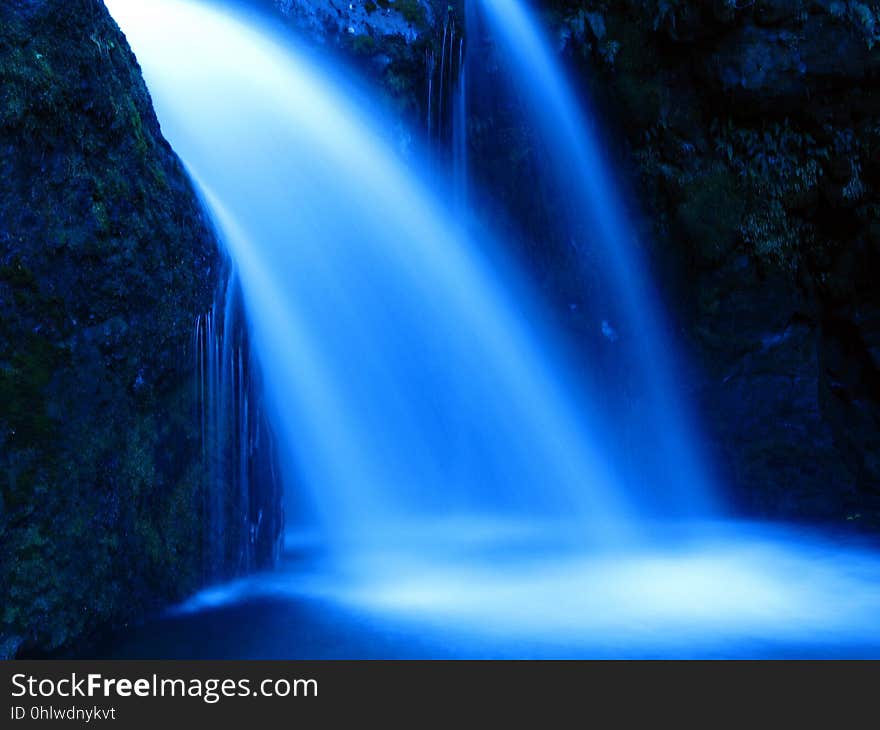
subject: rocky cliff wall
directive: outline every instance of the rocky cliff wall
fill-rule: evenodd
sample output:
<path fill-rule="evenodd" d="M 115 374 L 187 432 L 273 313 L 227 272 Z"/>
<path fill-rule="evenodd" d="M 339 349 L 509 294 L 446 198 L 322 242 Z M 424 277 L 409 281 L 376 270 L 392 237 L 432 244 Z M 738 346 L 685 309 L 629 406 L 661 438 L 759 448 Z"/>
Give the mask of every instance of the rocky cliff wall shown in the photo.
<path fill-rule="evenodd" d="M 197 318 L 210 311 L 227 274 L 214 234 L 179 160 L 164 140 L 134 55 L 100 0 L 5 0 L 0 7 L 0 546 L 0 655 L 51 651 L 88 638 L 97 629 L 138 620 L 145 613 L 194 591 L 208 577 L 205 562 L 205 500 L 213 485 L 205 469 L 194 334 Z M 267 503 L 279 508 L 278 498 L 269 495 Z"/>

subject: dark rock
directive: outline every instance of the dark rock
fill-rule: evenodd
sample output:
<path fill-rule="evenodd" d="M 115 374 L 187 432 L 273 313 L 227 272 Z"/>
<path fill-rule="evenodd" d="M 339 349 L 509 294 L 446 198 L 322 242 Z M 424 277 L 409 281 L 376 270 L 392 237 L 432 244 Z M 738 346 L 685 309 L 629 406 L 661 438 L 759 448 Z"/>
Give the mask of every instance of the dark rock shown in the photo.
<path fill-rule="evenodd" d="M 0 505 L 0 596 L 0 653 L 52 651 L 85 639 L 98 629 L 139 620 L 145 613 L 193 592 L 203 581 L 203 499 L 206 492 L 192 344 L 195 318 L 210 309 L 224 276 L 216 239 L 179 160 L 164 140 L 134 55 L 100 0 L 5 0 L 0 7 Z"/>
<path fill-rule="evenodd" d="M 806 101 L 811 94 L 858 84 L 880 69 L 880 46 L 870 47 L 851 25 L 827 15 L 811 15 L 801 28 L 782 27 L 772 28 L 747 24 L 725 37 L 708 59 L 705 68 L 707 79 L 741 104 L 754 104 L 760 108 L 784 104 L 786 109 L 792 108 L 794 103 Z"/>
<path fill-rule="evenodd" d="M 851 475 L 842 464 L 833 433 L 820 407 L 821 374 L 817 356 L 818 327 L 812 318 L 811 305 L 783 273 L 763 277 L 750 265 L 745 271 L 731 266 L 719 270 L 705 281 L 712 282 L 715 298 L 703 305 L 698 332 L 708 367 L 708 378 L 701 387 L 706 426 L 716 439 L 716 451 L 735 504 L 749 513 L 775 518 L 818 519 L 845 515 L 849 502 Z"/>
<path fill-rule="evenodd" d="M 674 41 L 682 43 L 695 43 L 708 39 L 719 32 L 713 23 L 715 0 L 703 0 L 695 3 L 658 2 L 653 20 L 653 27 L 663 33 Z"/>
<path fill-rule="evenodd" d="M 630 158 L 635 159 L 642 205 L 654 221 L 656 270 L 674 272 L 665 284 L 700 367 L 689 380 L 731 498 L 748 515 L 844 521 L 847 526 L 880 530 L 880 500 L 871 495 L 876 488 L 880 430 L 876 378 L 880 339 L 877 282 L 880 277 L 880 133 L 880 48 L 875 4 L 821 0 L 760 0 L 721 7 L 712 0 L 693 3 L 631 1 L 619 4 L 588 0 L 576 12 L 603 12 L 609 42 L 620 42 L 618 61 L 612 71 L 595 59 L 581 76 L 595 80 L 590 90 L 627 139 Z M 565 2 L 551 2 L 565 16 Z"/>
<path fill-rule="evenodd" d="M 440 97 L 449 94 L 449 86 L 441 88 L 441 61 L 445 24 L 447 42 L 446 57 L 449 64 L 458 53 L 451 53 L 452 46 L 462 37 L 463 12 L 460 0 L 449 2 L 442 0 L 356 0 L 352 2 L 335 3 L 330 0 L 248 0 L 254 5 L 271 8 L 297 36 L 299 40 L 319 48 L 329 46 L 386 94 L 390 106 L 410 125 L 438 124 L 438 120 L 428 120 L 429 79 L 433 80 L 431 110 L 434 114 L 439 108 Z M 443 78 L 448 80 L 451 69 L 447 68 Z"/>
<path fill-rule="evenodd" d="M 679 193 L 680 201 L 674 217 L 674 232 L 688 245 L 693 257 L 693 263 L 699 268 L 717 266 L 733 251 L 741 238 L 740 231 L 746 206 L 738 195 L 735 179 L 725 169 L 718 167 L 689 182 Z M 713 210 L 711 215 L 706 213 Z"/>
<path fill-rule="evenodd" d="M 754 13 L 756 22 L 761 25 L 774 25 L 779 24 L 785 21 L 793 21 L 797 19 L 800 14 L 806 14 L 803 0 L 757 0 Z"/>
<path fill-rule="evenodd" d="M 606 37 L 606 27 L 604 17 L 599 13 L 588 13 L 584 16 L 586 21 L 585 25 L 589 27 L 591 35 L 594 41 L 601 42 Z"/>
<path fill-rule="evenodd" d="M 711 10 L 713 19 L 722 24 L 729 24 L 733 22 L 737 16 L 738 7 L 737 2 L 729 0 L 711 0 Z"/>
<path fill-rule="evenodd" d="M 868 239 L 873 249 L 874 255 L 880 255 L 880 221 L 876 221 L 869 224 L 868 229 Z"/>
<path fill-rule="evenodd" d="M 824 373 L 820 392 L 824 415 L 831 425 L 836 443 L 849 467 L 856 476 L 858 488 L 880 495 L 880 369 L 878 365 L 876 344 L 880 339 L 880 308 L 853 319 L 829 318 L 823 323 L 820 352 L 820 362 Z"/>

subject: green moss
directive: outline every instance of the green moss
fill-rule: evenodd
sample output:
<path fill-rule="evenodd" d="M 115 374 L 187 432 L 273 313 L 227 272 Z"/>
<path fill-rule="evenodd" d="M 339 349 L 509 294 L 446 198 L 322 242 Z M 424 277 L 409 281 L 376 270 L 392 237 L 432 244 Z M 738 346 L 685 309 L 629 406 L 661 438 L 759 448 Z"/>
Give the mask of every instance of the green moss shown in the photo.
<path fill-rule="evenodd" d="M 135 148 L 138 154 L 145 158 L 149 152 L 149 146 L 143 125 L 143 121 L 140 113 L 135 106 L 133 100 L 129 97 L 128 104 L 129 125 L 135 138 Z"/>

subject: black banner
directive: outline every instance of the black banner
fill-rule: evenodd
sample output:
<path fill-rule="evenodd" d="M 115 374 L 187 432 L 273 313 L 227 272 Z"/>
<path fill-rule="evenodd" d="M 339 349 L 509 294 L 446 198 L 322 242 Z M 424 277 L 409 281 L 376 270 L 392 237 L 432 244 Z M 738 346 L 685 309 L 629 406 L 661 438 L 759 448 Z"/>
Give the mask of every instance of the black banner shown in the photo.
<path fill-rule="evenodd" d="M 354 725 L 394 718 L 417 725 L 471 718 L 567 720 L 578 725 L 616 726 L 691 719 L 709 726 L 735 721 L 762 725 L 772 719 L 789 725 L 797 719 L 837 727 L 848 721 L 876 716 L 874 702 L 880 673 L 875 662 L 356 662 L 352 661 L 299 662 L 46 661 L 1 663 L 4 704 L 0 726 L 13 728 L 48 722 L 105 727 L 157 728 L 195 725 L 291 726 L 305 720 L 340 720 Z"/>

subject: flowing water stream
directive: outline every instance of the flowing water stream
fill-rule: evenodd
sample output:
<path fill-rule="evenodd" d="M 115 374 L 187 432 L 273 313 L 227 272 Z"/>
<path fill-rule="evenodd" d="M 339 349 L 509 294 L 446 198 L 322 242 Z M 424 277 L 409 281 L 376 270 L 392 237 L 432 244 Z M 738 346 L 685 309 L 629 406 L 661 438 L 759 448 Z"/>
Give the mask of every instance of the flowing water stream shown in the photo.
<path fill-rule="evenodd" d="M 662 315 L 596 140 L 533 20 L 517 0 L 483 0 L 482 12 L 518 74 L 530 80 L 524 95 L 579 212 L 590 222 L 576 231 L 593 248 L 604 283 L 600 302 L 622 333 L 621 352 L 640 382 L 640 407 L 629 414 L 652 439 L 640 458 L 616 442 L 591 377 L 576 377 L 560 336 L 529 282 L 482 226 L 468 221 L 465 161 L 449 184 L 437 179 L 436 168 L 414 154 L 402 159 L 384 130 L 396 128 L 332 61 L 310 55 L 254 16 L 202 0 L 107 0 L 141 63 L 164 133 L 192 173 L 234 263 L 289 491 L 287 548 L 278 570 L 207 589 L 168 616 L 124 638 L 110 652 L 128 656 L 252 657 L 341 656 L 674 656 L 858 653 L 880 645 L 880 630 L 873 618 L 880 607 L 880 566 L 863 546 L 839 547 L 789 531 L 719 522 L 690 419 L 682 405 Z M 468 151 L 459 129 L 457 160 Z"/>

